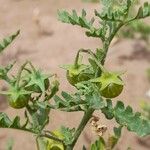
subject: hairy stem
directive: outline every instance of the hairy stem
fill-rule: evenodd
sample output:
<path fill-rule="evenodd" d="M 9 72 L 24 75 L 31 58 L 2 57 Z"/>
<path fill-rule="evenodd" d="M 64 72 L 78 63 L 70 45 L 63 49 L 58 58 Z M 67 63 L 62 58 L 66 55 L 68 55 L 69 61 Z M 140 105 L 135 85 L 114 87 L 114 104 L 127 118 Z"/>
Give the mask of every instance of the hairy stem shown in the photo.
<path fill-rule="evenodd" d="M 66 150 L 73 150 L 73 148 L 77 141 L 80 135 L 88 122 L 92 116 L 92 115 L 94 111 L 94 109 L 90 109 L 92 108 L 89 109 L 85 112 L 83 117 L 74 135 L 74 138 L 71 144 L 66 146 Z"/>
<path fill-rule="evenodd" d="M 28 61 L 26 61 L 21 67 L 17 75 L 17 82 L 16 85 L 18 89 L 19 87 L 19 83 L 21 78 L 21 74 L 24 68 L 28 63 Z"/>

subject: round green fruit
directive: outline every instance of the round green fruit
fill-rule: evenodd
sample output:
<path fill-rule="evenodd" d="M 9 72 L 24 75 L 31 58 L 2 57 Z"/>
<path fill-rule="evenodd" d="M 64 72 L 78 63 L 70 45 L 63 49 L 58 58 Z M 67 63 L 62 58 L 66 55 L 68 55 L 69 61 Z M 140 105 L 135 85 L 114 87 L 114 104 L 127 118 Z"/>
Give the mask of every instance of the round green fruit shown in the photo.
<path fill-rule="evenodd" d="M 20 109 L 26 107 L 28 104 L 31 94 L 27 93 L 24 91 L 20 89 L 12 88 L 11 89 L 9 92 L 8 97 L 8 102 L 10 106 L 16 109 Z"/>
<path fill-rule="evenodd" d="M 110 83 L 107 87 L 102 90 L 100 90 L 100 93 L 103 97 L 108 98 L 114 98 L 120 95 L 123 89 L 123 85 L 119 85 L 114 83 Z"/>
<path fill-rule="evenodd" d="M 103 97 L 108 98 L 114 98 L 120 95 L 123 89 L 124 85 L 124 84 L 121 78 L 119 73 L 115 73 L 105 72 L 107 73 L 102 73 L 101 76 L 95 79 L 90 80 L 93 82 L 94 82 L 98 83 L 96 84 L 98 87 L 100 91 L 100 93 Z"/>
<path fill-rule="evenodd" d="M 67 70 L 67 76 L 66 74 L 68 82 L 72 85 L 74 86 L 76 84 L 82 81 L 85 81 L 90 79 L 88 75 L 82 71 L 86 68 L 88 67 L 84 65 L 81 65 L 76 68 L 74 67 L 69 68 L 69 70 Z"/>

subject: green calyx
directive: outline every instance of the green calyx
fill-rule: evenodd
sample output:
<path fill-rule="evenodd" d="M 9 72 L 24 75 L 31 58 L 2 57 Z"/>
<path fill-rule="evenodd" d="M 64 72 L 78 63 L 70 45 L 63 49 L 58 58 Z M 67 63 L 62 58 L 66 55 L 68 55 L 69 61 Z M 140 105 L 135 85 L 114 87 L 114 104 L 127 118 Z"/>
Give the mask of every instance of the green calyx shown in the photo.
<path fill-rule="evenodd" d="M 43 74 L 38 70 L 38 71 L 33 72 L 28 75 L 30 80 L 29 81 L 27 85 L 24 87 L 29 91 L 33 91 L 38 93 L 42 92 L 46 92 L 44 91 L 47 90 L 49 86 L 49 79 L 47 79 L 51 76 Z"/>
<path fill-rule="evenodd" d="M 95 79 L 92 79 L 91 82 L 99 83 L 97 84 L 100 90 L 101 95 L 105 97 L 106 98 L 114 98 L 118 96 L 119 96 L 123 89 L 124 85 L 124 84 L 120 76 L 123 73 L 116 73 L 108 72 L 104 72 L 106 73 L 102 73 L 101 76 Z"/>
<path fill-rule="evenodd" d="M 70 67 L 67 71 L 67 78 L 70 84 L 73 85 L 77 84 L 79 82 L 84 81 L 89 79 L 88 75 L 85 73 L 84 72 L 88 67 L 89 66 L 85 65 L 81 64 L 83 65 L 78 65 L 77 67 L 73 65 L 71 66 Z"/>
<path fill-rule="evenodd" d="M 8 91 L 4 92 L 4 91 L 0 93 L 6 95 L 7 95 L 9 104 L 11 107 L 18 109 L 22 108 L 28 105 L 29 100 L 31 96 L 31 92 L 24 90 L 26 89 L 15 87 L 17 86 L 11 86 Z"/>

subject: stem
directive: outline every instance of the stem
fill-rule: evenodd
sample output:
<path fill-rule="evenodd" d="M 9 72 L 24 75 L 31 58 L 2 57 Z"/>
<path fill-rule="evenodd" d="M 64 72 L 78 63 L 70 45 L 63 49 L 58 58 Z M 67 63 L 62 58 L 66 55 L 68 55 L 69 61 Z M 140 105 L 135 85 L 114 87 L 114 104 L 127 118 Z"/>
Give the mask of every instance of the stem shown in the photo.
<path fill-rule="evenodd" d="M 106 38 L 103 44 L 103 50 L 105 51 L 104 56 L 102 61 L 102 65 L 104 65 L 105 61 L 108 51 L 109 47 L 111 43 L 111 42 L 118 31 L 124 24 L 125 23 L 120 23 L 118 26 L 109 37 L 110 38 Z"/>
<path fill-rule="evenodd" d="M 88 109 L 87 112 L 85 112 L 83 117 L 74 135 L 74 138 L 71 144 L 69 145 L 67 145 L 66 150 L 73 150 L 73 148 L 77 141 L 80 135 L 88 122 L 90 118 L 91 118 L 94 111 L 94 109 Z"/>
<path fill-rule="evenodd" d="M 27 65 L 28 61 L 26 61 L 21 67 L 19 71 L 18 70 L 17 79 L 17 84 L 16 82 L 17 89 L 19 87 L 19 83 L 21 78 L 21 74 L 25 66 Z"/>
<path fill-rule="evenodd" d="M 35 68 L 30 61 L 29 63 L 34 73 L 36 73 L 36 69 Z"/>
<path fill-rule="evenodd" d="M 76 56 L 74 64 L 76 69 L 77 67 L 78 69 L 78 63 L 80 50 L 79 50 Z"/>
<path fill-rule="evenodd" d="M 38 137 L 36 137 L 36 144 L 37 150 L 41 150 L 40 149 L 38 141 Z"/>
<path fill-rule="evenodd" d="M 44 134 L 40 134 L 39 137 L 45 137 L 53 140 L 61 143 L 64 144 L 63 140 L 60 139 L 54 136 L 52 136 L 46 133 L 42 133 Z"/>
<path fill-rule="evenodd" d="M 98 62 L 98 61 L 95 54 L 89 49 L 80 49 L 80 52 L 84 52 L 90 54 L 98 66 L 102 71 L 102 72 L 106 73 L 105 72 L 107 73 L 108 71 L 104 68 L 100 62 Z"/>

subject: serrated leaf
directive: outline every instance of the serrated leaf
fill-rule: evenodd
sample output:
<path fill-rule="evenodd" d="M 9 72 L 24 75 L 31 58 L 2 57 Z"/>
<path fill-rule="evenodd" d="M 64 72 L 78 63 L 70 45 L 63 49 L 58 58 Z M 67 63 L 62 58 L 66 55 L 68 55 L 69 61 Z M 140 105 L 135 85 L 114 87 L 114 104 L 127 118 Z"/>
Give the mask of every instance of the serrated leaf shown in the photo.
<path fill-rule="evenodd" d="M 54 98 L 55 103 L 57 108 L 63 108 L 68 106 L 67 102 L 66 102 L 59 97 L 60 96 L 55 95 Z"/>
<path fill-rule="evenodd" d="M 114 148 L 118 141 L 118 138 L 114 136 L 111 136 L 108 138 L 107 147 L 112 150 Z"/>
<path fill-rule="evenodd" d="M 95 141 L 96 142 L 92 144 L 90 150 L 105 150 L 106 149 L 105 145 L 106 147 L 104 139 L 101 137 L 99 139 Z"/>
<path fill-rule="evenodd" d="M 1 41 L 0 42 L 0 52 L 2 52 L 6 47 L 12 43 L 15 38 L 19 35 L 20 31 L 19 29 L 17 32 L 6 38 L 5 38 Z"/>
<path fill-rule="evenodd" d="M 30 121 L 32 124 L 32 129 L 36 132 L 38 132 L 42 130 L 49 122 L 49 118 L 50 108 L 47 103 L 48 102 L 36 102 L 36 109 L 32 110 L 31 108 L 28 108 L 28 112 L 30 113 L 31 117 L 32 120 Z"/>
<path fill-rule="evenodd" d="M 144 18 L 150 16 L 150 4 L 147 2 L 145 2 L 143 6 L 140 7 L 136 16 L 135 19 L 139 19 Z"/>
<path fill-rule="evenodd" d="M 110 101 L 111 101 L 110 99 L 108 102 L 107 100 L 107 105 L 106 107 L 102 109 L 102 111 L 108 119 L 112 119 L 114 117 L 116 119 L 117 123 L 121 125 L 122 126 L 128 127 L 127 128 L 128 130 L 136 133 L 140 136 L 145 136 L 150 134 L 150 120 L 143 119 L 143 118 L 139 112 L 133 113 L 133 111 L 131 107 L 129 106 L 125 107 L 123 103 L 124 102 L 118 101 L 115 107 L 113 109 L 111 105 L 112 105 Z"/>
<path fill-rule="evenodd" d="M 74 137 L 75 128 L 71 129 L 70 129 L 67 127 L 62 126 L 60 132 L 61 130 L 62 136 L 63 134 L 63 139 L 66 145 L 72 144 L 71 143 Z"/>
<path fill-rule="evenodd" d="M 107 106 L 101 109 L 102 113 L 104 113 L 106 118 L 109 119 L 113 119 L 114 116 L 113 111 L 112 101 L 109 99 L 107 99 L 106 102 L 107 102 Z"/>
<path fill-rule="evenodd" d="M 120 138 L 121 136 L 122 126 L 117 127 L 119 128 L 115 127 L 114 127 L 113 131 L 114 130 L 115 137 Z"/>
<path fill-rule="evenodd" d="M 23 127 L 20 123 L 20 118 L 21 117 L 17 116 L 12 120 L 10 120 L 8 116 L 4 113 L 1 112 L 0 115 L 0 128 L 12 128 L 17 129 L 28 130 L 24 127 L 27 127 L 23 125 Z"/>
<path fill-rule="evenodd" d="M 104 108 L 105 104 L 104 100 L 102 98 L 98 92 L 94 92 L 88 95 L 86 95 L 86 99 L 87 103 L 88 106 L 96 110 L 98 110 Z"/>

